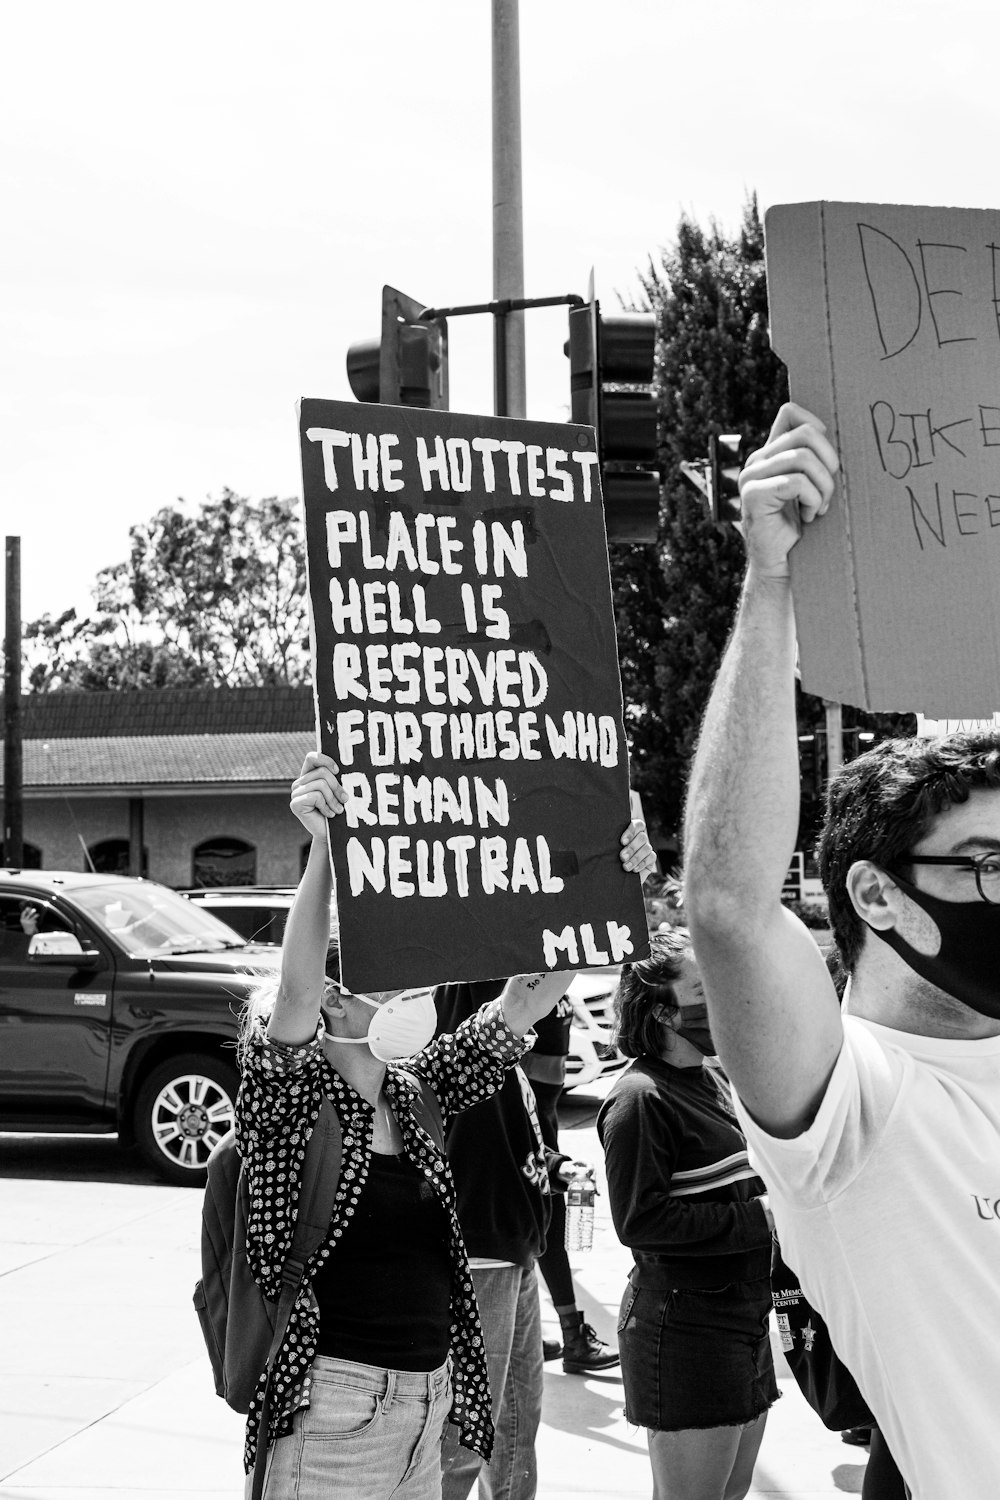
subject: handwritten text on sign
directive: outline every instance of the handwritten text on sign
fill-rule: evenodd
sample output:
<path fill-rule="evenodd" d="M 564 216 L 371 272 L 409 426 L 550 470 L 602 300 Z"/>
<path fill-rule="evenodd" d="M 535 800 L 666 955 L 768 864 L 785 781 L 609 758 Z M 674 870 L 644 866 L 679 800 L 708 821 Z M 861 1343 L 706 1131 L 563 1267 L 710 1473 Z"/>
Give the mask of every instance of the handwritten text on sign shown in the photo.
<path fill-rule="evenodd" d="M 1000 530 L 1000 455 L 993 459 L 992 483 L 969 486 L 941 474 L 959 464 L 971 471 L 982 464 L 985 450 L 1000 449 L 1000 392 L 996 389 L 997 352 L 1000 348 L 1000 244 L 937 240 L 915 236 L 900 239 L 871 224 L 857 223 L 859 267 L 863 273 L 872 332 L 883 365 L 914 358 L 939 364 L 945 378 L 955 372 L 955 346 L 986 344 L 990 358 L 978 391 L 961 388 L 950 396 L 903 410 L 888 370 L 879 389 L 877 377 L 867 395 L 870 431 L 880 471 L 901 486 L 916 545 L 923 551 Z"/>
<path fill-rule="evenodd" d="M 939 718 L 990 715 L 1000 700 L 1000 613 L 997 572 L 1000 567 L 1000 212 L 929 206 L 815 202 L 772 206 L 765 220 L 772 346 L 788 366 L 791 397 L 823 420 L 842 460 L 830 511 L 805 530 L 791 561 L 803 688 L 820 696 L 872 710 L 919 710 Z"/>
<path fill-rule="evenodd" d="M 645 937 L 638 881 L 622 876 L 615 850 L 628 818 L 628 779 L 596 457 L 588 430 L 333 403 L 303 402 L 302 429 L 311 594 L 316 636 L 316 678 L 323 747 L 337 760 L 348 797 L 346 840 L 333 842 L 339 882 L 354 899 L 341 903 L 343 966 L 357 987 L 495 977 L 524 970 L 620 961 L 637 951 L 633 932 Z"/>

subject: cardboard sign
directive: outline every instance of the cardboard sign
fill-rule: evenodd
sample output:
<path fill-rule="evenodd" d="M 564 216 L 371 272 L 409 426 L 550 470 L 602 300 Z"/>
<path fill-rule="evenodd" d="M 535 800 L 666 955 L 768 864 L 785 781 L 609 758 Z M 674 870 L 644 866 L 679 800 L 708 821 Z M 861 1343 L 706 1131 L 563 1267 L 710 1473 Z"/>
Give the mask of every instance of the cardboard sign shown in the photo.
<path fill-rule="evenodd" d="M 1000 734 L 1000 712 L 984 719 L 942 719 L 934 720 L 917 713 L 916 738 L 934 738 L 956 734 Z"/>
<path fill-rule="evenodd" d="M 617 850 L 630 819 L 628 770 L 604 523 L 593 429 L 379 406 L 304 400 L 299 409 L 320 747 L 336 761 L 350 798 L 348 811 L 331 824 L 345 984 L 359 992 L 613 963 L 649 954 L 641 882 L 622 870 Z"/>
<path fill-rule="evenodd" d="M 811 693 L 871 710 L 921 711 L 936 718 L 989 717 L 1000 701 L 1000 211 L 817 202 L 773 207 L 765 221 L 772 345 L 788 367 L 792 398 L 823 419 L 843 464 L 829 514 L 807 529 L 791 556 L 803 685 Z"/>

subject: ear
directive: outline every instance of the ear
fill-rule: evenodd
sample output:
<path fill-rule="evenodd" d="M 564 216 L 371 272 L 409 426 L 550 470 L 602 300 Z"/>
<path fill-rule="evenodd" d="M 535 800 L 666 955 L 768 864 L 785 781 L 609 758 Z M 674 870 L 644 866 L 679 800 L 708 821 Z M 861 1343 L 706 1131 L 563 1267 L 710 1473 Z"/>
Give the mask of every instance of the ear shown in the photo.
<path fill-rule="evenodd" d="M 347 1015 L 342 994 L 339 990 L 329 989 L 324 996 L 321 1005 L 321 1011 L 328 1013 L 332 1017 L 342 1019 Z"/>
<path fill-rule="evenodd" d="M 873 861 L 863 860 L 854 862 L 849 870 L 846 881 L 846 889 L 855 910 L 861 919 L 873 928 L 884 931 L 897 925 L 900 912 L 900 891 L 892 877 Z"/>

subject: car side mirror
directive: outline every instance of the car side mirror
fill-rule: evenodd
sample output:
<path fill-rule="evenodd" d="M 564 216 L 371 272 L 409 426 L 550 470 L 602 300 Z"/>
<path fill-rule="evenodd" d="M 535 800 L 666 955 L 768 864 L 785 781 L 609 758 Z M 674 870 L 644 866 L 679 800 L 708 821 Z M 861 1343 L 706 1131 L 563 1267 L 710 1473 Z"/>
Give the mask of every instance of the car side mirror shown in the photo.
<path fill-rule="evenodd" d="M 69 966 L 79 969 L 94 969 L 100 965 L 101 955 L 98 950 L 84 950 L 75 934 L 68 932 L 47 932 L 33 935 L 29 941 L 28 956 L 30 962 L 43 966 Z"/>
<path fill-rule="evenodd" d="M 76 953 L 63 952 L 57 953 L 38 953 L 29 955 L 29 963 L 43 967 L 57 967 L 88 971 L 100 968 L 103 956 L 96 950 L 80 950 Z"/>

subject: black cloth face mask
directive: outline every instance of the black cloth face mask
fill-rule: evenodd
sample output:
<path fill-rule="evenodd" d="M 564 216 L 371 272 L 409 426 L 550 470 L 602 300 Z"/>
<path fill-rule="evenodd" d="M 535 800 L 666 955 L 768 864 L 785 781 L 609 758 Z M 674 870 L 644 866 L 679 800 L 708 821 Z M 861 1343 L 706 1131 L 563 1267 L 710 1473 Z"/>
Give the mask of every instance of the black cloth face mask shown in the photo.
<path fill-rule="evenodd" d="M 708 1022 L 708 1013 L 706 1005 L 683 1006 L 679 1012 L 678 1020 L 674 1025 L 675 1033 L 689 1042 L 702 1056 L 711 1057 L 716 1055 L 716 1049 Z"/>
<path fill-rule="evenodd" d="M 932 956 L 922 955 L 903 939 L 896 929 L 882 930 L 871 927 L 872 932 L 894 950 L 915 973 L 980 1014 L 1000 1020 L 1000 906 L 978 899 L 972 902 L 955 903 L 932 896 L 893 873 L 892 878 L 899 888 L 930 916 L 939 929 L 941 940 L 938 952 Z"/>

